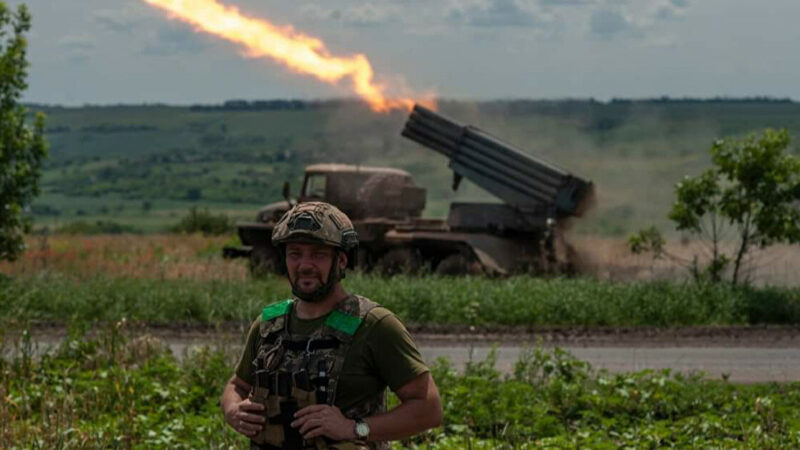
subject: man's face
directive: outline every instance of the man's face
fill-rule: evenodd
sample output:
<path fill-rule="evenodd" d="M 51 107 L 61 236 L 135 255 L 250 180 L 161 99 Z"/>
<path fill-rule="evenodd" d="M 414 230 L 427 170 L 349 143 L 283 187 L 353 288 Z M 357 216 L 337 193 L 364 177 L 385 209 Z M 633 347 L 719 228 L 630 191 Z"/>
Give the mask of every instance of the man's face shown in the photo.
<path fill-rule="evenodd" d="M 322 244 L 300 243 L 288 243 L 286 247 L 286 263 L 289 280 L 293 287 L 303 293 L 310 294 L 326 283 L 330 274 L 332 259 L 335 253 L 333 247 Z"/>

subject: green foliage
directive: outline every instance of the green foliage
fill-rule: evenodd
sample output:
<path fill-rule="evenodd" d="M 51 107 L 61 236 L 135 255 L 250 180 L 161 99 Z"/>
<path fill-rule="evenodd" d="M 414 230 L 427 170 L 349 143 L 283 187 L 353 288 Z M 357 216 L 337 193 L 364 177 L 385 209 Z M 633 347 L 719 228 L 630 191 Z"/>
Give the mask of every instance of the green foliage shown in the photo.
<path fill-rule="evenodd" d="M 721 281 L 728 266 L 733 263 L 731 281 L 735 286 L 740 280 L 740 271 L 745 255 L 755 246 L 762 248 L 778 242 L 800 243 L 800 161 L 788 151 L 790 138 L 786 130 L 766 129 L 760 136 L 753 135 L 737 140 L 717 140 L 711 147 L 712 167 L 696 177 L 687 177 L 675 186 L 676 199 L 668 215 L 679 231 L 686 231 L 710 242 L 711 253 L 710 260 L 705 267 L 701 267 L 696 256 L 691 264 L 692 272 L 696 280 Z M 664 253 L 664 240 L 654 226 L 629 237 L 629 246 L 633 253 L 652 251 L 656 257 Z M 736 247 L 730 255 L 723 249 L 723 237 L 727 229 L 733 229 L 736 237 Z"/>
<path fill-rule="evenodd" d="M 127 336 L 117 323 L 93 339 L 85 335 L 86 326 L 73 327 L 67 339 L 57 348 L 40 357 L 31 357 L 31 351 L 23 347 L 18 357 L 7 359 L 4 355 L 0 362 L 0 391 L 4 396 L 4 407 L 0 409 L 0 447 L 7 448 L 219 448 L 243 445 L 247 440 L 237 436 L 224 425 L 217 403 L 222 385 L 230 375 L 231 362 L 222 351 L 212 351 L 206 348 L 190 352 L 179 362 L 159 340 L 146 337 L 134 338 Z"/>
<path fill-rule="evenodd" d="M 590 365 L 559 349 L 531 348 L 521 354 L 512 376 L 503 376 L 494 369 L 491 356 L 480 363 L 480 374 L 468 369 L 461 376 L 445 361 L 439 361 L 432 370 L 445 406 L 442 429 L 417 440 L 416 445 L 438 448 L 572 448 L 742 447 L 749 448 L 796 446 L 800 435 L 793 429 L 800 417 L 789 399 L 800 398 L 800 384 L 738 386 L 718 381 L 704 380 L 701 374 L 686 376 L 666 370 L 615 374 L 593 370 Z"/>
<path fill-rule="evenodd" d="M 201 233 L 205 235 L 221 235 L 229 233 L 233 230 L 234 223 L 224 214 L 215 215 L 206 210 L 199 210 L 195 207 L 192 207 L 184 218 L 178 223 L 169 229 L 171 232 L 180 233 Z"/>
<path fill-rule="evenodd" d="M 137 229 L 131 226 L 122 224 L 112 221 L 104 221 L 100 220 L 92 223 L 84 221 L 77 221 L 66 224 L 58 228 L 56 231 L 63 234 L 82 235 L 111 234 L 138 233 Z"/>
<path fill-rule="evenodd" d="M 550 280 L 522 277 L 505 280 L 394 277 L 389 279 L 352 274 L 345 281 L 347 289 L 379 301 L 409 324 L 472 326 L 651 326 L 736 325 L 765 323 L 800 324 L 800 290 L 775 288 L 762 290 L 725 285 L 653 283 L 618 284 L 580 279 L 560 279 Z M 90 321 L 108 321 L 123 318 L 157 324 L 168 324 L 177 322 L 214 323 L 225 321 L 249 322 L 265 305 L 289 297 L 290 291 L 284 279 L 273 277 L 246 283 L 235 281 L 157 280 L 99 277 L 75 280 L 52 272 L 17 278 L 0 284 L 0 320 L 29 320 L 62 321 L 68 316 Z"/>
<path fill-rule="evenodd" d="M 16 12 L 12 12 L 4 1 L 0 1 L 0 260 L 15 260 L 24 249 L 23 234 L 30 231 L 31 221 L 24 211 L 39 192 L 38 183 L 42 165 L 47 153 L 47 147 L 44 135 L 44 115 L 37 115 L 32 128 L 26 122 L 27 109 L 20 104 L 22 93 L 28 87 L 26 82 L 28 63 L 26 57 L 27 42 L 24 36 L 30 29 L 30 15 L 25 5 L 20 5 Z"/>
<path fill-rule="evenodd" d="M 655 258 L 660 258 L 664 250 L 665 240 L 658 229 L 654 226 L 649 227 L 651 228 L 644 229 L 630 236 L 628 240 L 628 245 L 631 252 L 635 254 L 639 254 L 647 252 L 652 252 Z"/>
<path fill-rule="evenodd" d="M 686 376 L 665 370 L 613 374 L 596 370 L 561 349 L 529 348 L 522 353 L 513 373 L 505 376 L 496 370 L 492 357 L 474 363 L 461 374 L 444 359 L 431 366 L 443 403 L 443 426 L 403 442 L 407 447 L 425 449 L 612 448 L 796 448 L 800 443 L 799 383 L 735 385 L 722 381 L 703 379 L 700 374 Z M 75 321 L 66 339 L 56 348 L 36 355 L 32 343 L 35 339 L 26 331 L 19 340 L 0 340 L 0 347 L 17 349 L 0 357 L 0 394 L 4 400 L 0 413 L 0 448 L 229 448 L 246 446 L 248 440 L 225 425 L 218 404 L 219 396 L 233 369 L 236 354 L 227 348 L 196 348 L 176 358 L 160 340 L 145 336 L 136 337 L 125 331 L 124 322 L 117 322 L 91 337 L 86 334 L 89 325 Z"/>
<path fill-rule="evenodd" d="M 739 272 L 743 258 L 753 246 L 764 247 L 777 242 L 800 242 L 800 208 L 796 205 L 800 198 L 800 161 L 787 152 L 791 138 L 787 131 L 767 129 L 759 136 L 752 135 L 740 140 L 718 140 L 712 145 L 711 153 L 714 166 L 695 178 L 687 178 L 676 186 L 677 199 L 669 215 L 679 230 L 686 230 L 696 234 L 706 233 L 712 241 L 713 253 L 708 272 L 712 281 L 719 281 L 723 270 L 731 260 L 734 264 L 731 282 L 735 285 L 739 280 Z M 729 256 L 719 251 L 718 244 L 722 224 L 736 227 L 738 238 L 735 254 Z"/>

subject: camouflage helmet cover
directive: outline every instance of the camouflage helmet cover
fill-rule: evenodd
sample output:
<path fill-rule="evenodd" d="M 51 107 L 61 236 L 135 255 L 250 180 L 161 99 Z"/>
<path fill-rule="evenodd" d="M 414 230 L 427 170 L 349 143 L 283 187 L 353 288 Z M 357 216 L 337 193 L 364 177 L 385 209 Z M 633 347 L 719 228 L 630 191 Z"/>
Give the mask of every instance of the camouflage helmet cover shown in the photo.
<path fill-rule="evenodd" d="M 358 244 L 358 236 L 348 216 L 331 204 L 323 202 L 305 202 L 297 205 L 284 214 L 273 230 L 272 235 L 273 246 L 292 242 L 319 242 L 348 251 L 354 249 Z"/>

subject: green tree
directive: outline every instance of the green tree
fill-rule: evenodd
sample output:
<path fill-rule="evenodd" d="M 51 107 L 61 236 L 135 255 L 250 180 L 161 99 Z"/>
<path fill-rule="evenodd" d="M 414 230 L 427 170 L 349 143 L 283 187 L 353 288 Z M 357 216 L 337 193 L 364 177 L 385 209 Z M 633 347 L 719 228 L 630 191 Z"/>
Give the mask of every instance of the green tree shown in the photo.
<path fill-rule="evenodd" d="M 711 253 L 709 265 L 700 271 L 694 259 L 693 272 L 698 279 L 707 276 L 711 281 L 721 281 L 725 270 L 733 263 L 731 281 L 734 285 L 740 282 L 743 261 L 750 250 L 782 242 L 795 243 L 800 242 L 800 161 L 789 151 L 790 137 L 786 130 L 767 129 L 760 136 L 753 135 L 737 140 L 717 140 L 711 147 L 712 167 L 696 177 L 687 177 L 676 185 L 676 199 L 668 216 L 679 230 L 688 232 L 710 242 Z M 654 250 L 656 254 L 663 253 L 663 239 L 651 228 L 631 237 L 629 241 L 632 251 Z M 731 228 L 734 232 L 734 247 L 732 252 L 724 251 L 723 238 Z"/>
<path fill-rule="evenodd" d="M 0 0 L 0 260 L 15 260 L 24 248 L 24 233 L 30 230 L 31 221 L 25 210 L 38 192 L 38 181 L 41 171 L 41 167 L 47 153 L 47 147 L 44 135 L 44 116 L 38 113 L 31 128 L 26 122 L 27 110 L 20 102 L 22 93 L 28 87 L 26 82 L 28 63 L 26 57 L 27 42 L 24 35 L 30 28 L 30 15 L 25 5 L 20 5 L 15 12 L 9 9 L 5 2 Z"/>

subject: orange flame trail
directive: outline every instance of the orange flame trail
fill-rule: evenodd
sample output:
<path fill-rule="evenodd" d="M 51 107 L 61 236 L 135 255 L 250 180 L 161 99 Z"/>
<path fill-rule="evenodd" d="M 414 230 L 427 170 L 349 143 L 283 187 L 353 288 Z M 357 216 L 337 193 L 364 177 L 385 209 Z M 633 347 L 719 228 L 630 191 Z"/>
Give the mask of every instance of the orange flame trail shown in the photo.
<path fill-rule="evenodd" d="M 367 102 L 374 111 L 384 112 L 394 109 L 412 109 L 414 101 L 408 98 L 390 99 L 385 96 L 385 87 L 374 81 L 374 74 L 371 64 L 365 55 L 359 54 L 347 57 L 332 56 L 321 40 L 296 31 L 290 26 L 280 27 L 263 20 L 248 17 L 240 13 L 235 7 L 222 4 L 215 0 L 144 0 L 149 4 L 165 10 L 181 20 L 191 24 L 201 30 L 239 44 L 246 48 L 249 54 L 258 57 L 268 57 L 281 62 L 295 71 L 312 75 L 328 83 L 335 83 L 345 78 L 350 78 L 353 90 Z"/>

